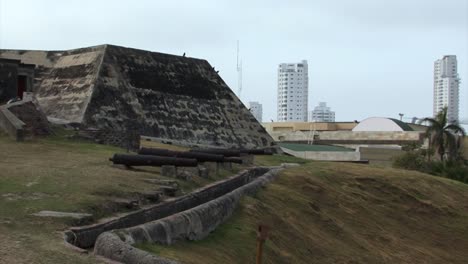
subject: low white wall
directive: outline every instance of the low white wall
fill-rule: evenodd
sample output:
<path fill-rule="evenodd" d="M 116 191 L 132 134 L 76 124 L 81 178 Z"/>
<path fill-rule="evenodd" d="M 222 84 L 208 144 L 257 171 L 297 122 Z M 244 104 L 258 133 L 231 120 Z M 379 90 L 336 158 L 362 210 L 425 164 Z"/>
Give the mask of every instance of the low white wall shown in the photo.
<path fill-rule="evenodd" d="M 420 140 L 421 131 L 326 131 L 324 132 L 320 132 L 319 135 L 320 140 L 395 140 L 399 141 L 414 140 Z"/>
<path fill-rule="evenodd" d="M 295 151 L 285 148 L 281 148 L 284 152 L 297 157 L 310 160 L 325 161 L 360 161 L 360 152 L 354 151 L 353 152 L 349 151 Z"/>
<path fill-rule="evenodd" d="M 370 141 L 374 140 L 401 141 L 417 141 L 421 139 L 423 131 L 387 131 L 381 132 L 365 131 L 360 131 L 356 132 L 352 131 L 325 131 L 321 132 L 315 132 L 315 137 L 319 140 L 331 140 L 354 141 Z M 270 132 L 270 134 L 275 141 L 306 141 L 312 138 L 314 134 L 313 132 L 306 132 L 298 131 L 292 132 Z"/>

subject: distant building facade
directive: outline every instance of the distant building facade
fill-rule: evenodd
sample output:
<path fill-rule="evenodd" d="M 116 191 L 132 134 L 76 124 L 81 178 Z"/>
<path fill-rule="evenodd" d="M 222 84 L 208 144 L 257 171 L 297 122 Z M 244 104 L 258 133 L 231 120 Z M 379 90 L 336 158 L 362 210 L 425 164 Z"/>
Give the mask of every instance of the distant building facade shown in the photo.
<path fill-rule="evenodd" d="M 257 121 L 261 123 L 262 121 L 263 111 L 262 106 L 263 105 L 258 102 L 252 101 L 253 102 L 249 102 L 247 107 L 253 115 L 257 120 Z"/>
<path fill-rule="evenodd" d="M 327 107 L 326 102 L 319 102 L 319 105 L 315 107 L 313 111 L 310 112 L 309 117 L 309 121 L 316 122 L 335 122 L 335 112 L 331 111 L 330 107 Z"/>
<path fill-rule="evenodd" d="M 447 107 L 447 118 L 449 122 L 455 122 L 459 120 L 459 86 L 460 80 L 457 69 L 457 59 L 455 55 L 447 55 L 440 59 L 436 60 L 434 64 L 434 79 L 433 102 L 433 115 L 435 116 L 445 107 Z"/>
<path fill-rule="evenodd" d="M 283 63 L 279 65 L 278 70 L 277 112 L 277 122 L 295 122 L 299 121 L 306 122 L 308 114 L 308 65 L 306 59 L 299 63 Z"/>

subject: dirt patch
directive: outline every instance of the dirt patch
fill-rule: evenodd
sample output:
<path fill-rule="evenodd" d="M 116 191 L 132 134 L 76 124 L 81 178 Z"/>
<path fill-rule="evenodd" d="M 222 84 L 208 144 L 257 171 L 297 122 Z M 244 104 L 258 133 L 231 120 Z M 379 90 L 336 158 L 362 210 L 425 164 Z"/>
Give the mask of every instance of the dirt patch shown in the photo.
<path fill-rule="evenodd" d="M 34 192 L 32 193 L 10 193 L 2 194 L 2 198 L 5 200 L 9 201 L 26 200 L 38 200 L 46 198 L 56 198 L 59 196 L 57 195 L 53 195 L 45 193 L 38 192 Z"/>

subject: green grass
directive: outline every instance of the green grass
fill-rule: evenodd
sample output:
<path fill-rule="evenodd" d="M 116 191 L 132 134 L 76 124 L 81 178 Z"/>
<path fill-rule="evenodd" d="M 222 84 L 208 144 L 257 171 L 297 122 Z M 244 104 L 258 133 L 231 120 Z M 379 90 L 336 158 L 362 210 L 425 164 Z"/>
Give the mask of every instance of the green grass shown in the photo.
<path fill-rule="evenodd" d="M 311 162 L 311 161 L 299 158 L 293 156 L 274 154 L 276 155 L 263 155 L 255 156 L 255 164 L 261 166 L 277 166 L 282 164 L 283 163 L 294 163 L 303 164 Z"/>
<path fill-rule="evenodd" d="M 468 215 L 466 204 L 468 197 L 467 185 L 419 173 L 393 169 L 385 169 L 355 164 L 314 162 L 284 155 L 256 156 L 255 165 L 271 166 L 287 163 L 301 163 L 301 167 L 288 169 L 282 172 L 279 178 L 253 197 L 245 197 L 233 217 L 202 241 L 192 242 L 183 241 L 172 246 L 139 245 L 146 250 L 187 263 L 253 263 L 255 256 L 255 229 L 259 222 L 272 226 L 271 235 L 265 246 L 265 263 L 342 263 L 346 262 L 369 263 L 413 263 L 418 262 L 463 263 L 467 259 Z M 66 132 L 60 132 L 54 137 L 19 143 L 13 141 L 4 135 L 0 137 L 0 239 L 0 263 L 95 263 L 100 261 L 91 254 L 80 254 L 67 248 L 63 242 L 62 232 L 70 226 L 70 221 L 35 217 L 30 214 L 43 210 L 53 210 L 75 212 L 90 212 L 101 218 L 112 214 L 104 205 L 113 197 L 127 197 L 133 193 L 154 190 L 157 186 L 146 183 L 145 178 L 161 178 L 158 168 L 141 168 L 134 170 L 125 170 L 112 166 L 108 159 L 112 154 L 123 150 L 113 147 L 66 140 Z M 233 171 L 224 171 L 218 176 L 207 179 L 195 177 L 193 182 L 180 182 L 184 192 L 189 192 L 194 189 L 233 174 L 244 167 L 235 166 Z M 146 146 L 163 147 L 167 146 L 149 142 L 143 142 Z M 169 146 L 174 149 L 184 149 L 176 146 Z"/>
<path fill-rule="evenodd" d="M 110 146 L 95 144 L 84 141 L 69 140 L 65 138 L 71 133 L 60 130 L 53 136 L 19 143 L 12 140 L 5 135 L 0 136 L 0 262 L 13 263 L 17 262 L 32 263 L 36 262 L 49 263 L 69 263 L 71 258 L 76 263 L 94 263 L 98 261 L 92 256 L 79 254 L 64 247 L 61 231 L 65 230 L 75 222 L 69 220 L 34 217 L 30 214 L 45 210 L 92 213 L 96 220 L 120 212 L 127 211 L 123 208 L 115 208 L 111 202 L 115 197 L 133 198 L 137 192 L 155 191 L 159 186 L 145 182 L 146 178 L 162 178 L 159 168 L 143 167 L 132 170 L 126 170 L 112 165 L 108 158 L 117 152 L 125 152 L 125 150 Z M 233 170 L 221 170 L 219 175 L 214 175 L 209 179 L 194 177 L 191 182 L 179 181 L 182 190 L 181 194 L 234 174 L 243 168 L 235 165 Z M 164 145 L 147 142 L 141 142 L 145 146 L 155 146 L 182 149 L 175 146 Z"/>

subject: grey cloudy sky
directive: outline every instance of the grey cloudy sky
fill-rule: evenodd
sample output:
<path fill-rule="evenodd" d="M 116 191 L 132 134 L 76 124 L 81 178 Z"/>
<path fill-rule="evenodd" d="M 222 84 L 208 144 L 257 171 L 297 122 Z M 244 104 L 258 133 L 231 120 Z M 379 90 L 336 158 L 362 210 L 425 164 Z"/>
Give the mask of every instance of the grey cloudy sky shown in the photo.
<path fill-rule="evenodd" d="M 0 48 L 17 49 L 67 49 L 104 44 L 113 44 L 173 54 L 186 52 L 188 56 L 206 59 L 219 70 L 221 76 L 233 90 L 237 92 L 236 53 L 236 41 L 240 39 L 243 64 L 243 101 L 256 100 L 264 105 L 264 120 L 276 119 L 276 69 L 280 62 L 294 62 L 306 59 L 309 63 L 309 110 L 320 101 L 326 101 L 336 112 L 337 120 L 359 120 L 371 116 L 398 117 L 398 113 L 404 113 L 406 117 L 432 115 L 432 79 L 433 61 L 444 55 L 457 54 L 462 82 L 460 89 L 461 97 L 460 113 L 462 118 L 468 118 L 468 0 L 366 0 L 262 1 L 223 1 L 219 0 L 189 1 L 106 1 L 0 0 Z"/>

